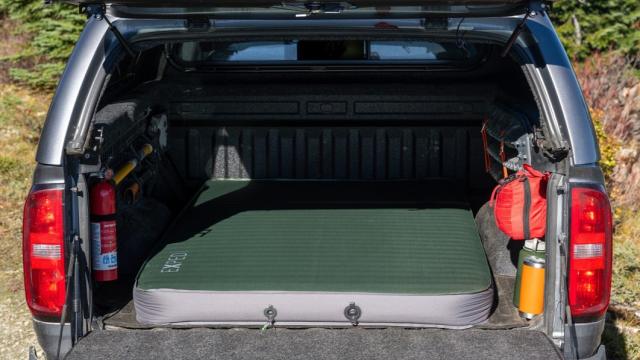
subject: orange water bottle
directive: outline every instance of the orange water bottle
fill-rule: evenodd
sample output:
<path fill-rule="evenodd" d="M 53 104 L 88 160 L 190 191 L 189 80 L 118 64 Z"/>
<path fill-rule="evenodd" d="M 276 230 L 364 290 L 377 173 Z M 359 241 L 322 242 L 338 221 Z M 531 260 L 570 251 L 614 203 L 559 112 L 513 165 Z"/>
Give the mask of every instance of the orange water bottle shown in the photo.
<path fill-rule="evenodd" d="M 545 259 L 530 256 L 524 259 L 522 270 L 520 290 L 519 309 L 520 316 L 526 319 L 531 319 L 537 315 L 542 314 L 544 310 L 544 298 L 545 276 Z"/>

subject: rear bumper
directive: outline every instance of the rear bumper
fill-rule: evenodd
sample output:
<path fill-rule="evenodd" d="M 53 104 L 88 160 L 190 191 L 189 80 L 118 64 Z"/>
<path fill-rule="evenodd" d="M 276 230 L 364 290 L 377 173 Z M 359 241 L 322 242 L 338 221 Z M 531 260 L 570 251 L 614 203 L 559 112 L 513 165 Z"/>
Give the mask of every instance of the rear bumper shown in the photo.
<path fill-rule="evenodd" d="M 46 322 L 34 319 L 33 320 L 33 325 L 38 341 L 44 352 L 47 359 L 54 359 L 56 358 L 58 343 L 60 332 L 60 324 L 56 323 Z M 64 358 L 64 355 L 71 349 L 70 324 L 66 323 L 63 330 L 63 336 L 60 349 L 60 358 Z"/>
<path fill-rule="evenodd" d="M 601 350 L 604 355 L 604 347 L 600 348 L 601 338 L 605 324 L 605 319 L 598 320 L 600 321 L 585 323 L 579 323 L 575 324 L 575 339 L 578 358 L 581 359 L 598 359 L 597 355 Z"/>
<path fill-rule="evenodd" d="M 598 348 L 598 349 L 594 355 L 590 357 L 582 359 L 585 360 L 607 360 L 605 345 L 600 345 Z"/>

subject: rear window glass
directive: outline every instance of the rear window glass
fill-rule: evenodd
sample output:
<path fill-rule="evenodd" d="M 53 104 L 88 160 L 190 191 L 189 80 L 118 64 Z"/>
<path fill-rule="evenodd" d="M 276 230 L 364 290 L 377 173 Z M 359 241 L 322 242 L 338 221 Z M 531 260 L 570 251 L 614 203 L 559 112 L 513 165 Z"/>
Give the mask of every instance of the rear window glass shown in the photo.
<path fill-rule="evenodd" d="M 429 41 L 365 41 L 359 40 L 337 41 L 315 41 L 293 40 L 290 41 L 229 42 L 196 41 L 176 44 L 171 48 L 172 57 L 180 63 L 197 64 L 243 63 L 255 62 L 259 63 L 282 62 L 325 62 L 329 61 L 390 62 L 422 62 L 431 63 L 466 62 L 478 58 L 478 50 L 469 44 L 461 48 L 454 43 L 444 43 Z"/>

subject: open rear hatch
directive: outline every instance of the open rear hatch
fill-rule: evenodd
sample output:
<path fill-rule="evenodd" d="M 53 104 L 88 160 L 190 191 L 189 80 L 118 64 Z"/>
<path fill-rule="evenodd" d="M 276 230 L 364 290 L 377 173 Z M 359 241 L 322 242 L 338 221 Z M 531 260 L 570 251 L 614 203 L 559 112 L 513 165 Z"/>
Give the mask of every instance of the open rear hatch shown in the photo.
<path fill-rule="evenodd" d="M 166 15 L 172 12 L 166 8 L 180 9 L 180 12 L 190 12 L 190 9 L 198 9 L 198 14 L 203 15 L 210 13 L 223 12 L 231 10 L 236 14 L 256 13 L 268 9 L 270 14 L 280 11 L 291 13 L 306 13 L 310 15 L 317 15 L 321 14 L 334 15 L 344 14 L 347 18 L 351 14 L 363 15 L 368 13 L 378 17 L 392 15 L 396 13 L 402 14 L 417 13 L 445 16 L 502 16 L 523 14 L 531 10 L 539 8 L 541 3 L 546 3 L 552 1 L 512 0 L 458 0 L 454 1 L 434 0 L 361 0 L 339 1 L 289 1 L 267 0 L 187 0 L 178 2 L 171 0 L 56 0 L 81 5 L 92 5 L 101 4 L 140 8 L 156 9 L 147 12 Z"/>

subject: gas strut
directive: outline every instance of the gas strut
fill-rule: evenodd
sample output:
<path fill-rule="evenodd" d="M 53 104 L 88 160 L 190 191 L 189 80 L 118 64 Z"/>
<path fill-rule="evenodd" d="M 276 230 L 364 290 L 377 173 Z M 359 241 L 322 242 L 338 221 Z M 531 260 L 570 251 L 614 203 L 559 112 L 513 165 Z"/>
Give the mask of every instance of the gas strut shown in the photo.
<path fill-rule="evenodd" d="M 522 19 L 518 24 L 509 38 L 505 47 L 501 54 L 502 58 L 506 57 L 524 28 L 524 26 L 529 17 L 535 15 L 535 12 L 528 9 L 526 9 L 526 13 Z"/>
<path fill-rule="evenodd" d="M 86 296 L 86 290 L 83 290 L 83 285 L 86 278 L 85 276 L 88 272 L 86 259 L 83 251 L 81 247 L 82 240 L 78 234 L 79 225 L 77 221 L 79 214 L 77 197 L 82 195 L 82 191 L 78 190 L 75 179 L 71 178 L 70 182 L 72 185 L 71 190 L 74 194 L 71 204 L 72 218 L 76 220 L 73 224 L 74 231 L 69 242 L 69 257 L 66 272 L 66 285 L 64 303 L 61 312 L 56 353 L 56 359 L 60 358 L 65 323 L 70 317 L 70 336 L 71 344 L 74 345 L 83 334 L 84 329 L 83 322 L 84 318 L 83 313 L 84 309 L 89 309 Z"/>
<path fill-rule="evenodd" d="M 79 283 L 75 279 L 79 276 L 75 272 L 75 270 L 79 270 L 78 261 L 78 254 L 80 250 L 80 238 L 76 235 L 72 237 L 71 247 L 71 251 L 67 268 L 67 272 L 65 301 L 61 312 L 60 325 L 56 354 L 56 360 L 60 359 L 60 354 L 63 336 L 64 336 L 64 325 L 66 321 L 69 310 L 68 307 L 69 302 L 71 302 L 73 314 L 75 318 L 79 317 L 79 305 L 78 300 L 75 296 L 78 295 L 76 287 Z M 72 344 L 77 340 L 76 332 L 71 330 Z M 71 298 L 71 290 L 72 286 L 74 289 L 74 298 Z M 78 325 L 74 320 L 74 325 Z"/>
<path fill-rule="evenodd" d="M 84 10 L 88 14 L 94 16 L 98 20 L 104 20 L 107 24 L 110 30 L 115 36 L 128 55 L 135 59 L 136 54 L 133 50 L 128 42 L 120 32 L 111 22 L 107 17 L 105 13 L 105 6 L 102 4 L 93 4 L 91 5 L 87 5 Z M 81 11 L 83 8 L 81 6 Z"/>

